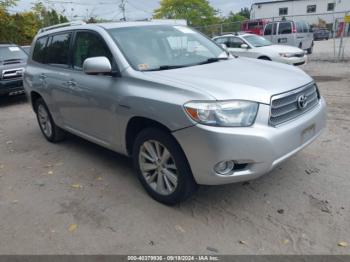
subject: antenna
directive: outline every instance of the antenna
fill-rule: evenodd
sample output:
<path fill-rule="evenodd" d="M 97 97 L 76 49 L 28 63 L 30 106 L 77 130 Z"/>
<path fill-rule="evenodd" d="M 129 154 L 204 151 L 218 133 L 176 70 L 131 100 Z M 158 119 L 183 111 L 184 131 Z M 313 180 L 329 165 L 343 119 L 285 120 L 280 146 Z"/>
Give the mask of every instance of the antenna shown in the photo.
<path fill-rule="evenodd" d="M 120 9 L 123 15 L 123 16 L 121 20 L 126 21 L 126 7 L 125 9 L 127 1 L 128 0 L 121 0 L 121 2 L 119 6 Z"/>

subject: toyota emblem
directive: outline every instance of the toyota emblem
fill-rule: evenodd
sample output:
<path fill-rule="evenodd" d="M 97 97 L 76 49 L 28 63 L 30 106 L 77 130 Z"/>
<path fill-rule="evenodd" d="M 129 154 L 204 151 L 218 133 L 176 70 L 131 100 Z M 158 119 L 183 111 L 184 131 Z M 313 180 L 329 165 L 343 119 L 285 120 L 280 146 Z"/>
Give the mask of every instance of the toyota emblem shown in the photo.
<path fill-rule="evenodd" d="M 297 102 L 299 110 L 300 108 L 301 110 L 306 108 L 308 104 L 307 96 L 303 95 L 301 95 L 300 97 L 299 95 Z"/>

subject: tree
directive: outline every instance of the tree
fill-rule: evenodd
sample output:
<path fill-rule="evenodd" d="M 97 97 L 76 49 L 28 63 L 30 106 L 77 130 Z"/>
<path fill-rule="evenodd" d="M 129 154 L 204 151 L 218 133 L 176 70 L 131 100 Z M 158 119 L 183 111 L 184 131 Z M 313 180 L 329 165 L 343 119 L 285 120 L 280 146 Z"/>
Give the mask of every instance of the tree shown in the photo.
<path fill-rule="evenodd" d="M 250 19 L 250 9 L 246 7 L 245 8 L 241 8 L 240 12 L 237 14 L 240 15 L 246 18 L 246 19 Z"/>
<path fill-rule="evenodd" d="M 17 0 L 6 0 L 2 1 L 0 0 L 0 42 L 11 42 L 16 43 L 22 45 L 30 44 L 33 38 L 37 33 L 39 29 L 45 26 L 49 26 L 55 24 L 67 22 L 69 20 L 64 16 L 59 14 L 54 10 L 47 10 L 45 6 L 41 2 L 34 4 L 34 5 L 31 11 L 18 13 L 11 15 L 7 12 L 8 8 L 15 5 L 17 2 Z"/>
<path fill-rule="evenodd" d="M 218 23 L 220 19 L 216 16 L 218 11 L 211 6 L 207 0 L 160 0 L 160 7 L 154 11 L 154 18 L 159 19 L 185 19 L 190 26 L 203 26 Z"/>
<path fill-rule="evenodd" d="M 0 0 L 0 9 L 3 10 L 7 10 L 7 8 L 11 7 L 16 6 L 16 5 L 18 1 L 19 0 Z"/>

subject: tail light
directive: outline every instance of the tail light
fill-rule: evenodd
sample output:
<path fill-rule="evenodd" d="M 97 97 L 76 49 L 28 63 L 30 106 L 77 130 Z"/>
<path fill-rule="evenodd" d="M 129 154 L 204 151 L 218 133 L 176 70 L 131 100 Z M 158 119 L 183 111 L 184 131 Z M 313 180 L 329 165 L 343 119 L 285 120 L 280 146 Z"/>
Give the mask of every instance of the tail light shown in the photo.
<path fill-rule="evenodd" d="M 292 23 L 292 33 L 297 33 L 297 29 L 295 23 Z"/>

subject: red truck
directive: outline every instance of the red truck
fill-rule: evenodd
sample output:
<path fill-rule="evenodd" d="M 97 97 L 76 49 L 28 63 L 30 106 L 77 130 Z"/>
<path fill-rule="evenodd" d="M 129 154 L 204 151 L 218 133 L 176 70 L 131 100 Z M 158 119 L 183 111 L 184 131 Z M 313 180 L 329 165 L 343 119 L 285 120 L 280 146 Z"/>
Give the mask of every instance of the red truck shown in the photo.
<path fill-rule="evenodd" d="M 270 21 L 266 19 L 257 19 L 255 20 L 247 20 L 243 22 L 242 23 L 241 27 L 241 31 L 258 35 L 263 35 L 265 25 Z"/>

